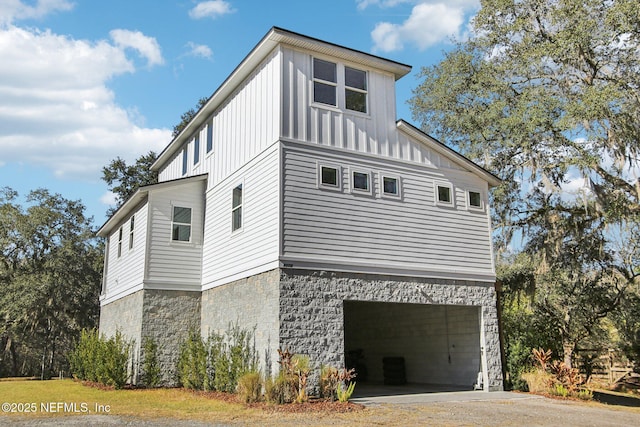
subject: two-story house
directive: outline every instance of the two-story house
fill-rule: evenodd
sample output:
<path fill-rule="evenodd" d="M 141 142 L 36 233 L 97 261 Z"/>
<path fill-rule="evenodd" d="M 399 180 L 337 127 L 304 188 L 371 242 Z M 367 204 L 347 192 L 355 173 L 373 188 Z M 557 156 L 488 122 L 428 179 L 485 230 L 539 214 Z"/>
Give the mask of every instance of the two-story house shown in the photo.
<path fill-rule="evenodd" d="M 203 336 L 226 330 L 231 323 L 254 330 L 263 370 L 277 371 L 277 348 L 308 355 L 313 362 L 342 367 L 349 351 L 360 350 L 371 382 L 383 381 L 383 357 L 403 356 L 408 382 L 472 386 L 480 373 L 484 390 L 502 390 L 502 379 L 488 193 L 500 179 L 404 121 L 396 121 L 395 81 L 410 72 L 410 66 L 278 28 L 272 28 L 215 92 L 186 127 L 159 156 L 152 169 L 159 171 L 159 183 L 141 188 L 98 231 L 107 240 L 105 268 L 101 302 L 100 332 L 110 335 L 117 329 L 136 341 L 136 355 L 145 336 L 157 340 L 167 381 L 175 366 L 179 344 L 189 327 L 199 328 Z"/>

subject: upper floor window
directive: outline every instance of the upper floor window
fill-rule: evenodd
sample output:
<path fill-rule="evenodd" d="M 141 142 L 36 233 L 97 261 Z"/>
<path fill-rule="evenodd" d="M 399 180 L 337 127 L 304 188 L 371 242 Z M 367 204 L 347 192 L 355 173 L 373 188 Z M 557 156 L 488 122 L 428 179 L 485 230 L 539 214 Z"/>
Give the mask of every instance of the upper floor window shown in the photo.
<path fill-rule="evenodd" d="M 233 189 L 232 196 L 232 232 L 242 228 L 242 215 L 243 193 L 243 188 L 242 183 Z"/>
<path fill-rule="evenodd" d="M 451 185 L 443 183 L 437 183 L 436 186 L 436 193 L 435 195 L 437 204 L 448 206 L 454 206 L 453 199 L 453 189 Z"/>
<path fill-rule="evenodd" d="M 192 211 L 191 208 L 175 206 L 173 206 L 172 219 L 172 241 L 176 241 L 189 242 L 191 238 L 191 215 Z"/>
<path fill-rule="evenodd" d="M 471 208 L 476 209 L 481 209 L 483 208 L 482 203 L 482 197 L 480 192 L 479 191 L 475 191 L 469 190 L 467 193 L 468 206 Z"/>
<path fill-rule="evenodd" d="M 318 187 L 336 190 L 341 190 L 341 176 L 340 167 L 338 166 L 323 164 L 318 164 Z"/>
<path fill-rule="evenodd" d="M 349 110 L 365 113 L 367 112 L 367 80 L 366 72 L 348 67 L 345 67 L 345 108 Z"/>
<path fill-rule="evenodd" d="M 195 137 L 194 142 L 194 159 L 193 163 L 194 165 L 198 164 L 200 157 L 200 140 L 199 135 Z"/>
<path fill-rule="evenodd" d="M 336 94 L 337 84 L 337 73 L 336 64 L 331 62 L 315 58 L 314 57 L 313 64 L 314 94 L 314 102 L 335 106 L 337 106 L 337 98 Z"/>
<path fill-rule="evenodd" d="M 400 198 L 400 178 L 397 176 L 392 176 L 384 174 L 381 174 L 382 188 L 382 196 L 387 197 L 391 197 Z"/>
<path fill-rule="evenodd" d="M 129 250 L 133 249 L 134 239 L 134 232 L 135 220 L 135 216 L 132 216 L 130 220 L 129 242 Z"/>
<path fill-rule="evenodd" d="M 213 132 L 212 126 L 212 122 L 213 121 L 209 122 L 207 126 L 206 147 L 206 152 L 208 153 L 212 150 L 213 146 L 213 135 L 212 130 Z"/>
<path fill-rule="evenodd" d="M 122 225 L 119 229 L 118 241 L 117 254 L 118 258 L 121 257 L 122 253 L 122 246 L 123 234 L 123 230 Z"/>
<path fill-rule="evenodd" d="M 188 167 L 188 146 L 185 146 L 183 150 L 182 157 L 182 175 L 184 175 L 187 173 Z"/>
<path fill-rule="evenodd" d="M 351 186 L 352 192 L 364 193 L 371 194 L 371 174 L 368 172 L 360 170 L 351 170 Z"/>

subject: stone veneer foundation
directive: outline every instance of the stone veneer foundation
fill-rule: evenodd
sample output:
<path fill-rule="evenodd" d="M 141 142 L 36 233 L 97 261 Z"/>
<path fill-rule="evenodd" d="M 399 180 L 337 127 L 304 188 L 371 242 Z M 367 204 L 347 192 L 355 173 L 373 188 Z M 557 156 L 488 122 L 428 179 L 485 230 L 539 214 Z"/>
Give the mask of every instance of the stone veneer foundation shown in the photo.
<path fill-rule="evenodd" d="M 277 348 L 289 348 L 292 352 L 308 355 L 316 365 L 327 364 L 339 367 L 344 365 L 345 324 L 344 301 L 420 304 L 424 305 L 477 307 L 479 318 L 475 324 L 480 325 L 479 346 L 483 352 L 482 369 L 485 374 L 485 390 L 491 391 L 503 389 L 495 289 L 491 284 L 484 282 L 458 281 L 408 277 L 285 269 L 276 269 L 201 292 L 188 292 L 143 290 L 102 307 L 100 331 L 108 335 L 115 333 L 116 328 L 137 341 L 136 346 L 147 336 L 155 338 L 162 350 L 160 358 L 167 383 L 172 385 L 179 344 L 191 326 L 199 327 L 204 337 L 213 331 L 223 332 L 233 323 L 244 329 L 255 329 L 255 342 L 261 361 L 261 370 L 268 372 L 277 372 Z"/>

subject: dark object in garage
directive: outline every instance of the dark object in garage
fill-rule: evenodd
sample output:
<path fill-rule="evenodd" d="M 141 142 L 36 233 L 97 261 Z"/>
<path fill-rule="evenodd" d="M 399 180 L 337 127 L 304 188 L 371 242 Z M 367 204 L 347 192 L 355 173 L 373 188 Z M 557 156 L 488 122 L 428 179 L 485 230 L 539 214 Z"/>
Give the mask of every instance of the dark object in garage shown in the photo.
<path fill-rule="evenodd" d="M 383 367 L 384 385 L 401 385 L 406 384 L 406 377 L 405 362 L 404 357 L 383 357 Z"/>

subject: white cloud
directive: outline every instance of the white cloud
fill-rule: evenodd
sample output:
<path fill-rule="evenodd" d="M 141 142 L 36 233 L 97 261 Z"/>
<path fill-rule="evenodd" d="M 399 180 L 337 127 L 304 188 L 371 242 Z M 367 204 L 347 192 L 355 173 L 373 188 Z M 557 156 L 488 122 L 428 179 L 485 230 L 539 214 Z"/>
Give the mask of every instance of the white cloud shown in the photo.
<path fill-rule="evenodd" d="M 0 148 L 3 163 L 20 162 L 50 169 L 59 177 L 99 181 L 101 167 L 119 155 L 129 162 L 150 150 L 160 151 L 171 138 L 171 130 L 145 128 L 137 124 L 140 120 L 115 103 L 113 92 L 106 86 L 106 82 L 115 76 L 135 72 L 135 66 L 125 55 L 126 44 L 112 44 L 106 41 L 93 42 L 74 39 L 47 31 L 29 30 L 11 26 L 0 30 L 0 57 L 2 61 L 0 68 Z M 158 59 L 148 59 L 152 63 Z"/>
<path fill-rule="evenodd" d="M 206 59 L 210 59 L 213 57 L 213 53 L 211 49 L 206 45 L 200 45 L 193 42 L 188 42 L 186 46 L 189 50 L 186 55 L 191 56 L 198 57 Z"/>
<path fill-rule="evenodd" d="M 214 19 L 224 15 L 229 14 L 235 12 L 230 3 L 226 1 L 222 0 L 213 0 L 211 1 L 206 1 L 198 3 L 194 8 L 189 11 L 189 16 L 193 19 L 211 18 Z"/>
<path fill-rule="evenodd" d="M 38 0 L 35 6 L 26 5 L 21 0 L 0 0 L 0 25 L 4 25 L 9 24 L 17 20 L 28 19 L 39 19 L 51 13 L 58 11 L 66 11 L 70 10 L 74 7 L 73 3 L 67 0 Z"/>
<path fill-rule="evenodd" d="M 430 0 L 357 0 L 358 9 L 362 10 L 373 5 L 386 9 L 406 3 L 414 4 L 408 17 L 403 23 L 394 23 L 385 21 L 377 23 L 371 34 L 375 51 L 391 52 L 403 49 L 407 45 L 412 45 L 422 50 L 441 42 L 452 36 L 461 37 L 467 32 L 468 19 L 466 15 L 478 8 L 479 4 L 478 0 L 452 0 L 447 2 Z"/>
<path fill-rule="evenodd" d="M 110 191 L 109 191 L 105 193 L 100 197 L 100 202 L 105 205 L 110 206 L 116 206 L 118 201 L 118 196 L 114 193 Z"/>
<path fill-rule="evenodd" d="M 119 48 L 123 49 L 127 48 L 131 48 L 137 51 L 142 57 L 146 58 L 148 62 L 148 66 L 161 65 L 165 62 L 162 56 L 160 47 L 155 38 L 146 36 L 140 32 L 121 29 L 115 29 L 110 32 L 111 37 Z"/>

